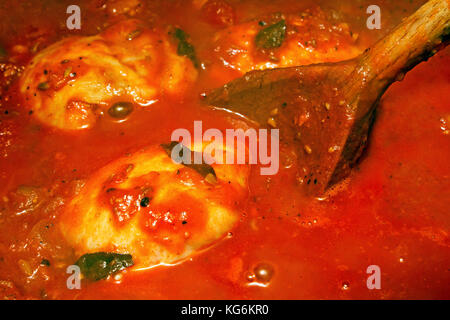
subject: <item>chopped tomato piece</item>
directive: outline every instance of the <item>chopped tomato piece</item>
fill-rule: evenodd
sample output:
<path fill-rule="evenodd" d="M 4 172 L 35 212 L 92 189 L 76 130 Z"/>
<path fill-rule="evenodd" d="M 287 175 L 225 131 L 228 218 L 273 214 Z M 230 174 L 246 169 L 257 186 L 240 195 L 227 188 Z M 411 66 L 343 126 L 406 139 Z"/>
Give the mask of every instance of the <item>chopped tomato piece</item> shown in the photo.
<path fill-rule="evenodd" d="M 202 9 L 202 15 L 207 22 L 215 26 L 222 27 L 233 25 L 236 19 L 234 8 L 227 2 L 222 0 L 209 0 L 203 5 Z"/>

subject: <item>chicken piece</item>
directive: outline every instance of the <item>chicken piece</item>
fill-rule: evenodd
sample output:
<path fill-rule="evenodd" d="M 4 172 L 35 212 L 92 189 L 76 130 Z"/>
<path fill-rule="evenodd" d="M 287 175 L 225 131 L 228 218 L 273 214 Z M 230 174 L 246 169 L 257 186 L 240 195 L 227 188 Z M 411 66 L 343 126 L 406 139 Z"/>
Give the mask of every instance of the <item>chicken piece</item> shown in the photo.
<path fill-rule="evenodd" d="M 167 30 L 151 29 L 145 28 L 138 20 L 129 20 L 120 23 L 95 36 L 85 37 L 69 37 L 47 48 L 37 55 L 27 67 L 21 79 L 21 91 L 25 98 L 27 107 L 33 110 L 36 117 L 44 123 L 62 129 L 72 130 L 89 128 L 94 124 L 99 116 L 105 113 L 111 105 L 118 101 L 147 106 L 164 94 L 182 94 L 189 85 L 196 79 L 197 71 L 193 64 L 187 57 L 177 55 L 177 44 Z"/>
<path fill-rule="evenodd" d="M 358 36 L 350 31 L 347 23 L 334 24 L 327 19 L 323 11 L 317 8 L 297 15 L 292 14 L 284 15 L 275 15 L 266 19 L 256 20 L 247 22 L 227 28 L 218 32 L 215 37 L 215 51 L 224 65 L 244 73 L 254 70 L 261 70 L 270 68 L 296 66 L 327 62 L 334 62 L 349 59 L 355 57 L 362 52 L 362 48 L 358 47 L 356 43 Z M 269 40 L 274 41 L 277 36 L 280 43 L 273 44 L 271 48 L 257 47 L 257 36 L 263 30 L 278 22 L 285 22 L 279 26 L 279 34 L 272 34 Z"/>
<path fill-rule="evenodd" d="M 78 255 L 97 252 L 127 253 L 132 255 L 135 264 L 138 269 L 161 264 L 171 264 L 187 257 L 199 250 L 206 248 L 225 236 L 235 225 L 239 219 L 238 208 L 240 202 L 244 200 L 247 192 L 248 165 L 212 165 L 218 181 L 213 183 L 190 167 L 175 163 L 161 146 L 149 148 L 119 159 L 101 169 L 91 177 L 78 195 L 72 200 L 63 214 L 59 223 L 62 233 Z"/>

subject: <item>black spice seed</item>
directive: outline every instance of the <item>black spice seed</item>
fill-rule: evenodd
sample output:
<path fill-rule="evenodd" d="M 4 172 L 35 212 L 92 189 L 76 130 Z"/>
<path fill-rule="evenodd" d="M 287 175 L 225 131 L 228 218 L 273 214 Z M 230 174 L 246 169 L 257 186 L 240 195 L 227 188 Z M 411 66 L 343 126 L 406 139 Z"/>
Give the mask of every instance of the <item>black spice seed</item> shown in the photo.
<path fill-rule="evenodd" d="M 44 266 L 50 266 L 50 264 L 49 260 L 45 259 L 43 259 L 40 264 Z"/>
<path fill-rule="evenodd" d="M 142 207 L 148 207 L 148 206 L 150 202 L 150 201 L 149 197 L 145 197 L 141 200 L 140 205 Z"/>

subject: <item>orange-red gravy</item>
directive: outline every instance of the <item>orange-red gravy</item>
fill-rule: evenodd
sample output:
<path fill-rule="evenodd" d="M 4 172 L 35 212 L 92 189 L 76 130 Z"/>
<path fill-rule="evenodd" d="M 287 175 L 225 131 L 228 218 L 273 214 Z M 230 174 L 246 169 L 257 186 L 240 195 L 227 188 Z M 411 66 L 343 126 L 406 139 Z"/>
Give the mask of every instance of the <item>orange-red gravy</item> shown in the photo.
<path fill-rule="evenodd" d="M 77 259 L 53 228 L 58 214 L 74 193 L 79 182 L 112 160 L 150 144 L 167 142 L 175 128 L 193 129 L 193 121 L 201 119 L 204 127 L 229 128 L 231 120 L 227 114 L 205 110 L 197 103 L 200 92 L 222 85 L 238 75 L 219 64 L 201 74 L 194 89 L 181 100 L 164 99 L 155 105 L 133 113 L 127 121 L 119 124 L 104 118 L 93 130 L 67 133 L 41 125 L 22 107 L 15 82 L 0 92 L 0 293 L 3 298 L 97 298 L 206 299 L 391 298 L 450 298 L 450 216 L 450 135 L 443 132 L 450 126 L 450 50 L 446 49 L 410 72 L 402 82 L 394 84 L 383 97 L 368 147 L 363 159 L 350 178 L 335 192 L 324 199 L 305 199 L 295 188 L 295 166 L 291 166 L 287 155 L 281 155 L 281 171 L 271 178 L 260 176 L 256 166 L 252 172 L 247 205 L 242 211 L 240 223 L 231 235 L 213 247 L 175 266 L 162 266 L 139 272 L 124 272 L 122 278 L 92 283 L 83 282 L 81 290 L 67 290 L 65 267 Z M 38 50 L 69 34 L 94 34 L 110 23 L 124 18 L 101 8 L 104 1 L 79 1 L 84 19 L 82 31 L 68 31 L 65 27 L 65 9 L 71 1 L 62 1 L 43 7 L 41 1 L 6 1 L 0 5 L 0 41 L 9 51 L 17 44 L 30 48 L 39 43 Z M 136 16 L 156 23 L 177 24 L 189 32 L 201 59 L 209 60 L 209 41 L 216 28 L 200 18 L 199 11 L 182 1 L 155 1 L 146 4 Z M 364 29 L 368 1 L 344 1 L 338 5 L 331 1 L 320 1 L 324 10 L 342 12 L 353 28 L 360 33 L 360 42 L 370 44 L 387 32 L 393 25 L 416 9 L 424 1 L 396 2 L 380 1 L 385 25 L 379 32 Z M 228 1 L 233 5 L 237 21 L 276 11 L 295 12 L 310 7 L 314 3 L 287 1 Z M 261 261 L 274 267 L 273 278 L 267 287 L 250 286 L 246 276 Z M 32 186 L 39 197 L 37 208 L 19 215 L 21 199 L 15 191 L 21 185 Z M 381 269 L 381 290 L 369 290 L 366 285 L 368 265 L 378 265 Z M 25 65 L 33 54 L 15 54 L 17 65 Z M 46 258 L 51 266 L 39 265 Z"/>

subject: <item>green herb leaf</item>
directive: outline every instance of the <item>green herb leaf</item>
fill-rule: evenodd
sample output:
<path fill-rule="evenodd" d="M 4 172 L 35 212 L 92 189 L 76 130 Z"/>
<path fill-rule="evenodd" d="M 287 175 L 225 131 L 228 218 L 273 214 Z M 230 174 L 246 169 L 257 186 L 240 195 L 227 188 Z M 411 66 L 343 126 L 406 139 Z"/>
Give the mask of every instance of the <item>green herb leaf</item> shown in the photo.
<path fill-rule="evenodd" d="M 79 266 L 82 273 L 88 280 L 96 281 L 107 278 L 108 276 L 116 273 L 124 269 L 133 265 L 134 263 L 130 254 L 121 254 L 113 253 L 99 252 L 97 253 L 86 254 L 79 258 L 75 264 Z"/>
<path fill-rule="evenodd" d="M 49 83 L 47 82 L 41 82 L 43 83 L 39 83 L 37 87 L 39 90 L 44 91 L 49 89 Z"/>
<path fill-rule="evenodd" d="M 286 32 L 286 25 L 285 20 L 281 20 L 281 21 L 264 28 L 256 35 L 255 40 L 256 46 L 260 48 L 266 49 L 270 49 L 277 48 L 281 46 L 284 40 Z"/>
<path fill-rule="evenodd" d="M 178 42 L 177 54 L 180 56 L 185 56 L 189 58 L 193 63 L 196 68 L 198 68 L 199 64 L 198 60 L 196 56 L 195 49 L 192 44 L 188 42 L 188 35 L 182 30 L 178 28 L 175 28 L 174 33 L 173 35 Z"/>
<path fill-rule="evenodd" d="M 217 177 L 215 172 L 211 165 L 205 163 L 199 164 L 194 164 L 192 159 L 195 159 L 195 154 L 199 152 L 192 151 L 188 148 L 182 144 L 182 148 L 179 155 L 180 158 L 187 154 L 190 158 L 190 163 L 181 163 L 185 166 L 194 170 L 200 174 L 205 180 L 207 182 L 211 184 L 217 184 Z M 175 141 L 169 142 L 171 143 L 161 145 L 168 155 L 171 157 L 173 149 L 180 143 Z"/>

